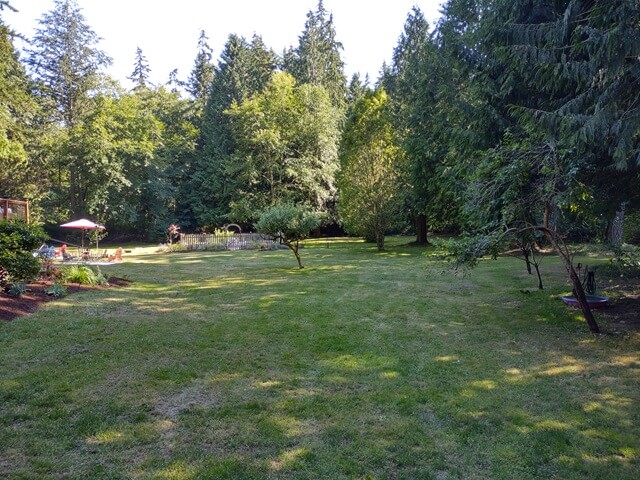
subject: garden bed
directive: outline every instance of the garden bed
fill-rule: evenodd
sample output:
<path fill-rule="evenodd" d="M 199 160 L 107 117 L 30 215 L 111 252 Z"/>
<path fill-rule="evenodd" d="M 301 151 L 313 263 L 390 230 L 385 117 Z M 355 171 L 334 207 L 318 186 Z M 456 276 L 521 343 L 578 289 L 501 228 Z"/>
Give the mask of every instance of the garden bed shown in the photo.
<path fill-rule="evenodd" d="M 53 282 L 42 281 L 40 282 L 27 285 L 27 291 L 19 297 L 13 296 L 5 292 L 0 293 L 0 321 L 6 321 L 35 312 L 42 304 L 56 299 L 55 297 L 46 293 L 45 289 L 50 286 Z M 124 287 L 130 285 L 131 281 L 126 279 L 115 277 L 109 277 L 107 286 L 93 286 L 74 284 L 66 284 L 68 295 L 82 291 L 108 288 L 111 287 Z"/>

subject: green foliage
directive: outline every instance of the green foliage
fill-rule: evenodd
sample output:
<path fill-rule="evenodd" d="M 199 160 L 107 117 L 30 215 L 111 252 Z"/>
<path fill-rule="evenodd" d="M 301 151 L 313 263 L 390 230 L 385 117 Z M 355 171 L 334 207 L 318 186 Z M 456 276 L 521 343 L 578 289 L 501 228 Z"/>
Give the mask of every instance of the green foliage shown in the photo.
<path fill-rule="evenodd" d="M 308 237 L 311 231 L 319 227 L 321 222 L 319 215 L 302 207 L 289 204 L 284 204 L 271 207 L 263 211 L 255 225 L 256 231 L 284 241 L 293 242 L 301 240 Z"/>
<path fill-rule="evenodd" d="M 71 265 L 63 269 L 62 277 L 65 283 L 73 283 L 93 286 L 98 285 L 103 285 L 107 283 L 106 279 L 98 267 L 96 272 L 89 267 L 84 265 Z"/>
<path fill-rule="evenodd" d="M 7 293 L 15 297 L 21 297 L 27 290 L 27 286 L 23 283 L 12 283 L 8 288 Z"/>
<path fill-rule="evenodd" d="M 98 86 L 100 68 L 110 64 L 111 60 L 105 53 L 96 47 L 99 42 L 99 37 L 86 23 L 80 8 L 75 0 L 55 0 L 53 9 L 39 20 L 40 27 L 36 29 L 35 36 L 31 39 L 27 62 L 33 68 L 40 96 L 49 101 L 49 115 L 62 122 L 67 129 L 79 123 L 81 116 L 90 108 L 91 100 L 89 93 Z"/>
<path fill-rule="evenodd" d="M 228 38 L 215 69 L 207 103 L 205 107 L 200 141 L 201 149 L 196 158 L 185 189 L 184 194 L 199 225 L 219 225 L 227 222 L 230 209 L 231 197 L 236 191 L 237 186 L 235 172 L 230 165 L 235 148 L 235 142 L 231 126 L 231 119 L 224 113 L 234 104 L 239 104 L 266 86 L 276 68 L 277 58 L 274 52 L 266 47 L 259 36 L 254 36 L 251 42 L 233 33 Z"/>
<path fill-rule="evenodd" d="M 381 88 L 373 92 L 367 92 L 355 104 L 351 115 L 346 124 L 341 146 L 341 169 L 338 179 L 340 202 L 338 206 L 341 220 L 347 231 L 376 241 L 379 250 L 384 250 L 384 235 L 391 228 L 399 223 L 403 198 L 402 193 L 401 172 L 403 159 L 391 126 L 387 95 Z"/>
<path fill-rule="evenodd" d="M 256 213 L 271 205 L 290 202 L 303 205 L 317 212 L 326 212 L 335 198 L 335 174 L 338 167 L 337 144 L 339 133 L 339 112 L 331 103 L 326 90 L 322 87 L 307 85 L 298 86 L 291 75 L 281 72 L 273 75 L 271 82 L 264 90 L 241 103 L 232 106 L 227 112 L 231 119 L 236 149 L 227 166 L 229 172 L 233 172 L 236 187 L 230 196 L 231 206 L 230 218 L 235 221 L 246 222 L 255 220 Z"/>
<path fill-rule="evenodd" d="M 633 244 L 640 247 L 640 209 L 636 210 L 628 213 L 625 218 L 624 223 L 624 228 L 623 232 L 624 240 L 627 243 Z"/>
<path fill-rule="evenodd" d="M 284 66 L 286 71 L 295 77 L 300 84 L 307 84 L 324 87 L 329 94 L 332 104 L 340 109 L 344 106 L 347 92 L 347 84 L 344 72 L 344 63 L 341 57 L 342 44 L 337 41 L 332 15 L 328 14 L 320 0 L 316 12 L 309 10 L 303 31 L 299 38 L 299 44 L 296 48 L 286 51 L 284 55 Z"/>
<path fill-rule="evenodd" d="M 445 253 L 440 257 L 447 263 L 449 263 L 454 271 L 464 272 L 476 266 L 482 257 L 489 256 L 495 259 L 500 251 L 506 246 L 504 234 L 496 232 L 486 234 L 445 239 L 434 239 L 433 242 L 436 247 Z"/>
<path fill-rule="evenodd" d="M 60 283 L 54 283 L 44 289 L 45 293 L 56 298 L 60 298 L 64 297 L 68 294 L 68 290 L 66 286 Z"/>
<path fill-rule="evenodd" d="M 36 277 L 40 271 L 40 260 L 34 256 L 31 252 L 41 245 L 48 237 L 40 226 L 33 224 L 27 224 L 22 221 L 0 221 L 0 266 L 7 270 L 13 281 L 28 281 Z"/>
<path fill-rule="evenodd" d="M 36 112 L 36 104 L 33 97 L 29 95 L 29 82 L 24 67 L 20 64 L 18 54 L 12 43 L 12 36 L 8 27 L 0 22 L 0 183 L 0 196 L 14 198 L 38 198 L 40 194 L 45 188 L 42 181 L 43 173 L 38 162 L 29 155 L 28 149 L 31 138 L 35 135 L 33 118 Z"/>
<path fill-rule="evenodd" d="M 311 231 L 319 227 L 321 223 L 321 219 L 319 215 L 300 206 L 296 206 L 289 204 L 284 204 L 268 208 L 262 212 L 259 219 L 255 225 L 257 231 L 269 236 L 275 240 L 279 240 L 292 250 L 298 263 L 299 268 L 303 268 L 298 251 L 299 249 L 299 241 L 305 239 L 310 235 Z"/>
<path fill-rule="evenodd" d="M 130 77 L 126 77 L 134 83 L 134 90 L 139 89 L 144 89 L 149 88 L 150 84 L 149 83 L 150 68 L 147 60 L 145 56 L 144 56 L 140 47 L 137 47 L 134 65 L 134 69 Z"/>
<path fill-rule="evenodd" d="M 609 261 L 609 264 L 605 266 L 599 267 L 599 271 L 607 274 L 613 276 L 632 278 L 640 278 L 640 248 L 630 245 L 620 245 L 622 246 L 611 245 L 614 255 Z"/>

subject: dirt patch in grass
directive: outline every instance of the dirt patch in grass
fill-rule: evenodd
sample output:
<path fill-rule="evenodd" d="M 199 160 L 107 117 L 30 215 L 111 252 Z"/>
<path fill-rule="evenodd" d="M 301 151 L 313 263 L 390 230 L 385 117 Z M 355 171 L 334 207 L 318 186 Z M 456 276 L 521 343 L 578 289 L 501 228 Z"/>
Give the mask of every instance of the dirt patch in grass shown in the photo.
<path fill-rule="evenodd" d="M 0 292 L 0 321 L 6 321 L 35 312 L 43 304 L 56 298 L 47 294 L 44 290 L 52 284 L 48 281 L 42 281 L 40 282 L 27 285 L 27 291 L 19 297 L 14 296 L 4 292 Z M 131 284 L 131 280 L 115 277 L 109 277 L 107 286 L 92 286 L 73 284 L 67 284 L 67 294 L 70 295 L 82 291 L 108 288 L 111 287 L 125 287 Z"/>
<path fill-rule="evenodd" d="M 598 311 L 600 317 L 610 325 L 615 332 L 620 333 L 624 331 L 635 330 L 640 329 L 640 278 L 620 278 L 618 279 L 612 279 L 607 286 L 602 289 L 601 294 L 609 297 L 609 305 L 605 308 Z"/>

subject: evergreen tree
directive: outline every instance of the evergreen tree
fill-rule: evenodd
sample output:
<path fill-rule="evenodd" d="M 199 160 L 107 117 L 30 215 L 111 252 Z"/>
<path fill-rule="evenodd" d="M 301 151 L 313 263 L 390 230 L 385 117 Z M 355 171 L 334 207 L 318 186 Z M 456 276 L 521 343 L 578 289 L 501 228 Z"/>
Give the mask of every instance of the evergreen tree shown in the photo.
<path fill-rule="evenodd" d="M 40 27 L 36 29 L 35 35 L 31 42 L 32 47 L 27 50 L 28 55 L 27 63 L 31 68 L 37 82 L 38 94 L 51 103 L 53 117 L 67 127 L 74 125 L 90 103 L 89 93 L 98 87 L 100 69 L 110 64 L 111 60 L 105 53 L 96 47 L 100 39 L 87 24 L 75 0 L 55 0 L 53 10 L 45 14 L 39 21 Z"/>
<path fill-rule="evenodd" d="M 137 47 L 134 65 L 134 69 L 130 77 L 126 77 L 134 83 L 134 90 L 143 89 L 148 89 L 151 85 L 149 82 L 150 68 L 147 60 L 140 47 Z"/>
<path fill-rule="evenodd" d="M 43 172 L 38 172 L 37 164 L 28 152 L 28 145 L 34 134 L 33 129 L 34 117 L 36 113 L 36 105 L 29 91 L 31 86 L 24 69 L 19 60 L 18 54 L 12 42 L 12 32 L 0 21 L 0 196 L 8 197 L 37 199 L 39 195 L 46 187 L 46 181 L 43 181 Z"/>
<path fill-rule="evenodd" d="M 197 110 L 203 110 L 206 104 L 214 72 L 214 66 L 212 62 L 212 51 L 207 42 L 208 39 L 203 29 L 198 40 L 197 52 L 193 68 L 189 77 L 186 88 L 193 98 L 197 106 Z"/>
<path fill-rule="evenodd" d="M 86 23 L 76 2 L 72 0 L 56 0 L 52 11 L 43 15 L 39 22 L 41 27 L 37 29 L 29 50 L 27 62 L 33 72 L 36 82 L 36 93 L 44 106 L 50 122 L 62 128 L 60 135 L 54 146 L 59 147 L 73 138 L 82 143 L 82 138 L 71 134 L 72 130 L 78 127 L 83 117 L 90 114 L 95 104 L 95 92 L 99 85 L 101 68 L 109 64 L 110 60 L 96 45 L 100 39 Z M 61 196 L 57 198 L 53 208 L 69 208 L 74 217 L 87 213 L 87 206 L 84 202 L 85 195 L 82 189 L 83 163 L 68 162 L 63 155 L 57 155 L 57 163 L 54 168 Z"/>
<path fill-rule="evenodd" d="M 333 16 L 325 10 L 322 0 L 319 0 L 317 10 L 308 12 L 303 32 L 300 36 L 298 46 L 285 52 L 284 59 L 285 70 L 292 74 L 300 84 L 306 83 L 323 86 L 330 94 L 333 104 L 339 107 L 344 107 L 347 90 L 347 83 L 344 73 L 344 63 L 339 52 L 343 49 L 341 42 L 337 42 L 335 28 L 333 22 Z"/>
<path fill-rule="evenodd" d="M 209 97 L 205 109 L 201 135 L 203 143 L 202 154 L 196 160 L 191 177 L 190 205 L 197 220 L 200 225 L 220 225 L 228 221 L 230 198 L 236 187 L 234 174 L 226 169 L 231 157 L 235 150 L 235 145 L 229 119 L 224 112 L 235 103 L 239 104 L 252 94 L 261 91 L 267 84 L 275 68 L 277 61 L 275 54 L 267 49 L 259 36 L 255 36 L 250 44 L 242 37 L 232 34 L 228 39 L 215 69 Z"/>

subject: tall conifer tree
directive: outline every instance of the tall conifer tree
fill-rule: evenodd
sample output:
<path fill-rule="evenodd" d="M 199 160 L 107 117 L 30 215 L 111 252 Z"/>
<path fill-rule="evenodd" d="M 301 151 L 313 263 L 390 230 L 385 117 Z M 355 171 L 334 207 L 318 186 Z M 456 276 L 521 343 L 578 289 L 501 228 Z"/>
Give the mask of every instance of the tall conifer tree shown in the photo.
<path fill-rule="evenodd" d="M 344 72 L 344 63 L 340 54 L 343 46 L 337 39 L 332 15 L 328 13 L 324 7 L 322 0 L 318 0 L 317 10 L 308 12 L 303 32 L 300 36 L 298 46 L 285 52 L 284 58 L 285 70 L 294 76 L 299 83 L 306 83 L 323 86 L 329 93 L 335 106 L 343 107 L 346 99 L 347 81 Z"/>
<path fill-rule="evenodd" d="M 134 69 L 130 77 L 126 77 L 134 83 L 134 90 L 141 89 L 146 89 L 150 87 L 149 78 L 151 70 L 147 60 L 143 53 L 141 48 L 137 46 L 134 65 Z"/>

